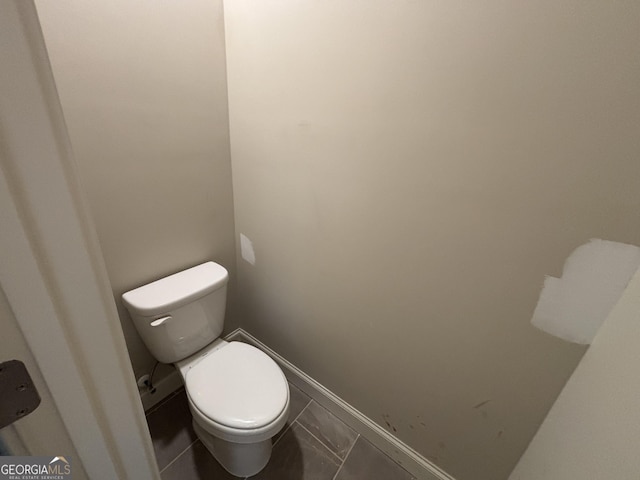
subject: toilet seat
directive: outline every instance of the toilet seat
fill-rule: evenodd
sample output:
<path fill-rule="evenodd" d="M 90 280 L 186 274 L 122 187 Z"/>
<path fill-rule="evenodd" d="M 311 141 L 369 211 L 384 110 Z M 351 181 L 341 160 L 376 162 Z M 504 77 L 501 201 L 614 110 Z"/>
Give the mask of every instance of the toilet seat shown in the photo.
<path fill-rule="evenodd" d="M 290 403 L 288 398 L 285 408 L 277 418 L 272 423 L 256 429 L 236 429 L 217 423 L 204 415 L 194 406 L 193 402 L 189 399 L 189 406 L 194 422 L 211 435 L 218 438 L 229 442 L 241 444 L 249 444 L 259 442 L 270 439 L 274 436 L 283 428 L 287 421 Z"/>
<path fill-rule="evenodd" d="M 215 350 L 199 361 L 186 373 L 185 384 L 194 418 L 208 430 L 212 428 L 233 436 L 245 436 L 264 433 L 285 422 L 289 401 L 289 391 L 286 379 L 277 364 L 262 351 L 250 345 L 238 342 L 230 342 L 223 347 Z"/>

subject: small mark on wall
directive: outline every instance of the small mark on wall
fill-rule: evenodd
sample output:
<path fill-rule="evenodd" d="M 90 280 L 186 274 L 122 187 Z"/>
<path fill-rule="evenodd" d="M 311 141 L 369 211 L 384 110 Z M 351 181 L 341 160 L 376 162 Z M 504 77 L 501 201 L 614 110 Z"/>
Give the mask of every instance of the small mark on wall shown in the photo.
<path fill-rule="evenodd" d="M 483 401 L 473 406 L 474 409 L 478 409 L 484 406 L 493 400 L 489 399 L 484 401 Z"/>
<path fill-rule="evenodd" d="M 388 429 L 391 429 L 391 425 L 388 419 L 390 417 L 386 414 L 383 414 L 382 416 L 385 423 Z"/>
<path fill-rule="evenodd" d="M 382 416 L 384 421 L 386 425 L 388 430 L 392 430 L 395 433 L 397 433 L 397 429 L 396 428 L 390 421 L 390 416 L 387 414 L 383 414 Z"/>

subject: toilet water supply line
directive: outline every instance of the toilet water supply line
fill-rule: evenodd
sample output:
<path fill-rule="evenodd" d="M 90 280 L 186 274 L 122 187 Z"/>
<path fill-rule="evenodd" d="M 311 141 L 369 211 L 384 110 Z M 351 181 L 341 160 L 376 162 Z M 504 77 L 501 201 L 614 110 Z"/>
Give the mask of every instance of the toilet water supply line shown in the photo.
<path fill-rule="evenodd" d="M 154 374 L 160 362 L 158 361 L 157 360 L 149 376 L 148 380 L 144 381 L 148 389 L 150 394 L 154 394 L 156 392 L 156 388 L 154 387 L 152 382 Z"/>

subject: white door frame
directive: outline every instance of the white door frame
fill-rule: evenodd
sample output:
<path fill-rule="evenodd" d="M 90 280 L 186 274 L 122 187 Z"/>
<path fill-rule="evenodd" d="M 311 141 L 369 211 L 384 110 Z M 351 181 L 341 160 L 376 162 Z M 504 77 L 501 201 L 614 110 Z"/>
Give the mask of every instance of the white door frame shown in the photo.
<path fill-rule="evenodd" d="M 3 0 L 0 4 L 0 153 L 0 282 L 27 343 L 43 374 L 56 406 L 83 465 L 91 479 L 160 479 L 152 446 L 97 238 L 76 175 L 67 133 L 35 7 L 31 0 Z"/>

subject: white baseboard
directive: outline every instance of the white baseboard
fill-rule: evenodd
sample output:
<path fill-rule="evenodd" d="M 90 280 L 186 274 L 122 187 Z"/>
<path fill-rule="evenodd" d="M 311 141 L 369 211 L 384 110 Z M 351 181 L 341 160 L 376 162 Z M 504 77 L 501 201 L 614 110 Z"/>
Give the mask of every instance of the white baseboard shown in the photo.
<path fill-rule="evenodd" d="M 363 414 L 306 374 L 251 335 L 242 329 L 237 329 L 224 338 L 228 341 L 243 341 L 253 345 L 268 354 L 280 365 L 289 381 L 346 424 L 360 433 L 363 437 L 385 453 L 419 480 L 455 480 L 455 479 Z"/>

